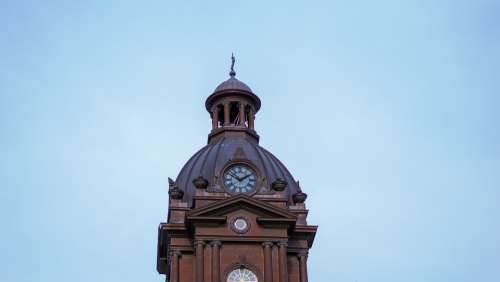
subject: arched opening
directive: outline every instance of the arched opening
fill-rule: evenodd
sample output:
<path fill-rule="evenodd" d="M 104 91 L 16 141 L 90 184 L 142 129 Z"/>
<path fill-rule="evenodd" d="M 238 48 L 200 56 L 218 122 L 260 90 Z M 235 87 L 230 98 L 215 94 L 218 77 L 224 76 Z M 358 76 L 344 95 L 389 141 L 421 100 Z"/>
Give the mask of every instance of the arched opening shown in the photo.
<path fill-rule="evenodd" d="M 224 122 L 224 108 L 222 104 L 220 104 L 216 106 L 217 124 L 216 128 L 217 127 L 218 128 L 222 126 L 223 126 Z"/>
<path fill-rule="evenodd" d="M 244 114 L 245 116 L 245 126 L 248 127 L 249 127 L 249 123 L 250 117 L 251 106 L 249 105 L 248 104 L 245 108 Z"/>
<path fill-rule="evenodd" d="M 239 103 L 237 102 L 230 102 L 229 107 L 229 122 L 231 125 L 235 125 L 238 124 L 239 120 Z"/>

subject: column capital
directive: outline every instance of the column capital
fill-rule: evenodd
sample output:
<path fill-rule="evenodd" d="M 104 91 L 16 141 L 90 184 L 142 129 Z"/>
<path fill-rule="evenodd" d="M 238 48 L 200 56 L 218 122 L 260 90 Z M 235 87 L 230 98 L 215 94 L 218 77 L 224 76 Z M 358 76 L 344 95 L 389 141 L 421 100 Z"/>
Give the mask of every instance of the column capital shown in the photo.
<path fill-rule="evenodd" d="M 279 242 L 276 244 L 281 247 L 285 247 L 288 246 L 288 243 L 283 241 Z"/>
<path fill-rule="evenodd" d="M 202 240 L 195 240 L 194 243 L 195 246 L 202 245 L 202 246 L 206 245 L 206 242 Z"/>
<path fill-rule="evenodd" d="M 222 244 L 222 242 L 218 240 L 213 240 L 215 241 L 211 241 L 210 244 L 212 246 L 221 246 Z"/>
<path fill-rule="evenodd" d="M 181 251 L 177 250 L 173 250 L 172 253 L 173 256 L 181 256 L 182 255 Z"/>
<path fill-rule="evenodd" d="M 273 246 L 273 242 L 267 241 L 268 242 L 263 242 L 262 245 L 263 246 L 265 247 L 268 246 L 272 247 Z"/>
<path fill-rule="evenodd" d="M 302 258 L 300 257 L 304 257 L 307 258 L 308 256 L 308 251 L 300 251 L 297 255 L 297 257 Z"/>

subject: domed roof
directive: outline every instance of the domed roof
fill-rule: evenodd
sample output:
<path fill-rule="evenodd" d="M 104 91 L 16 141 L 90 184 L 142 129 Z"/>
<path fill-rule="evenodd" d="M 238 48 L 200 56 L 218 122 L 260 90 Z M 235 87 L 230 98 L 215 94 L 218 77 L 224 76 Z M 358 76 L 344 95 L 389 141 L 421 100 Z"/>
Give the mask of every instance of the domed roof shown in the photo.
<path fill-rule="evenodd" d="M 278 192 L 290 202 L 292 199 L 292 195 L 299 191 L 300 189 L 288 169 L 271 153 L 257 144 L 255 140 L 238 136 L 224 136 L 202 148 L 190 158 L 181 170 L 176 180 L 176 185 L 184 191 L 183 201 L 185 201 L 192 206 L 192 201 L 197 189 L 192 182 L 196 178 L 200 176 L 209 181 L 209 187 L 213 185 L 222 174 L 222 170 L 235 159 L 244 160 L 250 162 L 266 180 L 264 184 L 268 189 L 272 182 L 279 178 L 285 180 L 288 184 L 283 192 Z"/>
<path fill-rule="evenodd" d="M 234 70 L 234 66 L 235 60 L 234 55 L 232 55 L 231 71 L 229 72 L 230 78 L 223 82 L 218 85 L 213 92 L 207 99 L 205 103 L 205 106 L 208 112 L 212 112 L 213 111 L 212 107 L 217 100 L 221 98 L 233 95 L 237 95 L 248 98 L 252 101 L 254 113 L 256 113 L 260 108 L 261 102 L 258 96 L 254 94 L 249 86 L 243 82 L 235 78 L 236 74 Z"/>
<path fill-rule="evenodd" d="M 261 103 L 260 98 L 252 92 L 251 88 L 247 85 L 239 80 L 235 78 L 234 73 L 231 73 L 230 78 L 223 82 L 218 85 L 213 92 L 207 99 L 205 103 L 206 110 L 210 112 L 214 101 L 221 97 L 222 97 L 236 93 L 241 96 L 247 97 L 251 99 L 254 103 L 255 111 L 256 112 L 260 109 Z"/>
<path fill-rule="evenodd" d="M 213 93 L 229 90 L 242 91 L 253 93 L 249 86 L 237 79 L 233 76 L 232 75 L 229 79 L 223 82 L 217 86 Z"/>

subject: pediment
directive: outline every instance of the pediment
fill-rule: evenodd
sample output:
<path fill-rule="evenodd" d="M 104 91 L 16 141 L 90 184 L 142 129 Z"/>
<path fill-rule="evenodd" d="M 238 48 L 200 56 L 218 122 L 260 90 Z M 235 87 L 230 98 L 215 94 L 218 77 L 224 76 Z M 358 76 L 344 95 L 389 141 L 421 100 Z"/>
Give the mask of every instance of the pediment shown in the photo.
<path fill-rule="evenodd" d="M 222 221 L 225 216 L 226 215 L 238 209 L 245 209 L 257 215 L 262 222 L 280 221 L 289 222 L 295 222 L 297 218 L 295 214 L 291 213 L 284 209 L 259 200 L 257 200 L 246 195 L 239 195 L 234 197 L 219 201 L 188 212 L 188 219 L 211 219 L 215 221 Z"/>

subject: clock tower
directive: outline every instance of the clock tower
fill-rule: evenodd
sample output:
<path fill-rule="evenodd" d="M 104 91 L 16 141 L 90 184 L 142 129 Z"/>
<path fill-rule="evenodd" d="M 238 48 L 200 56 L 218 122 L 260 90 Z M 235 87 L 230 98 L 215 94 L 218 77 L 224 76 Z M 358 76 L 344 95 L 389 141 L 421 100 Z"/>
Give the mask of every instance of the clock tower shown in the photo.
<path fill-rule="evenodd" d="M 230 78 L 220 84 L 206 100 L 205 106 L 213 122 L 207 144 L 190 158 L 181 170 L 175 181 L 169 178 L 169 204 L 166 222 L 160 223 L 158 236 L 157 269 L 159 273 L 165 274 L 169 282 L 308 282 L 307 258 L 318 227 L 307 223 L 306 195 L 288 170 L 277 157 L 259 145 L 259 136 L 255 129 L 255 116 L 261 106 L 261 101 L 246 84 L 235 78 L 234 57 L 232 59 Z"/>

